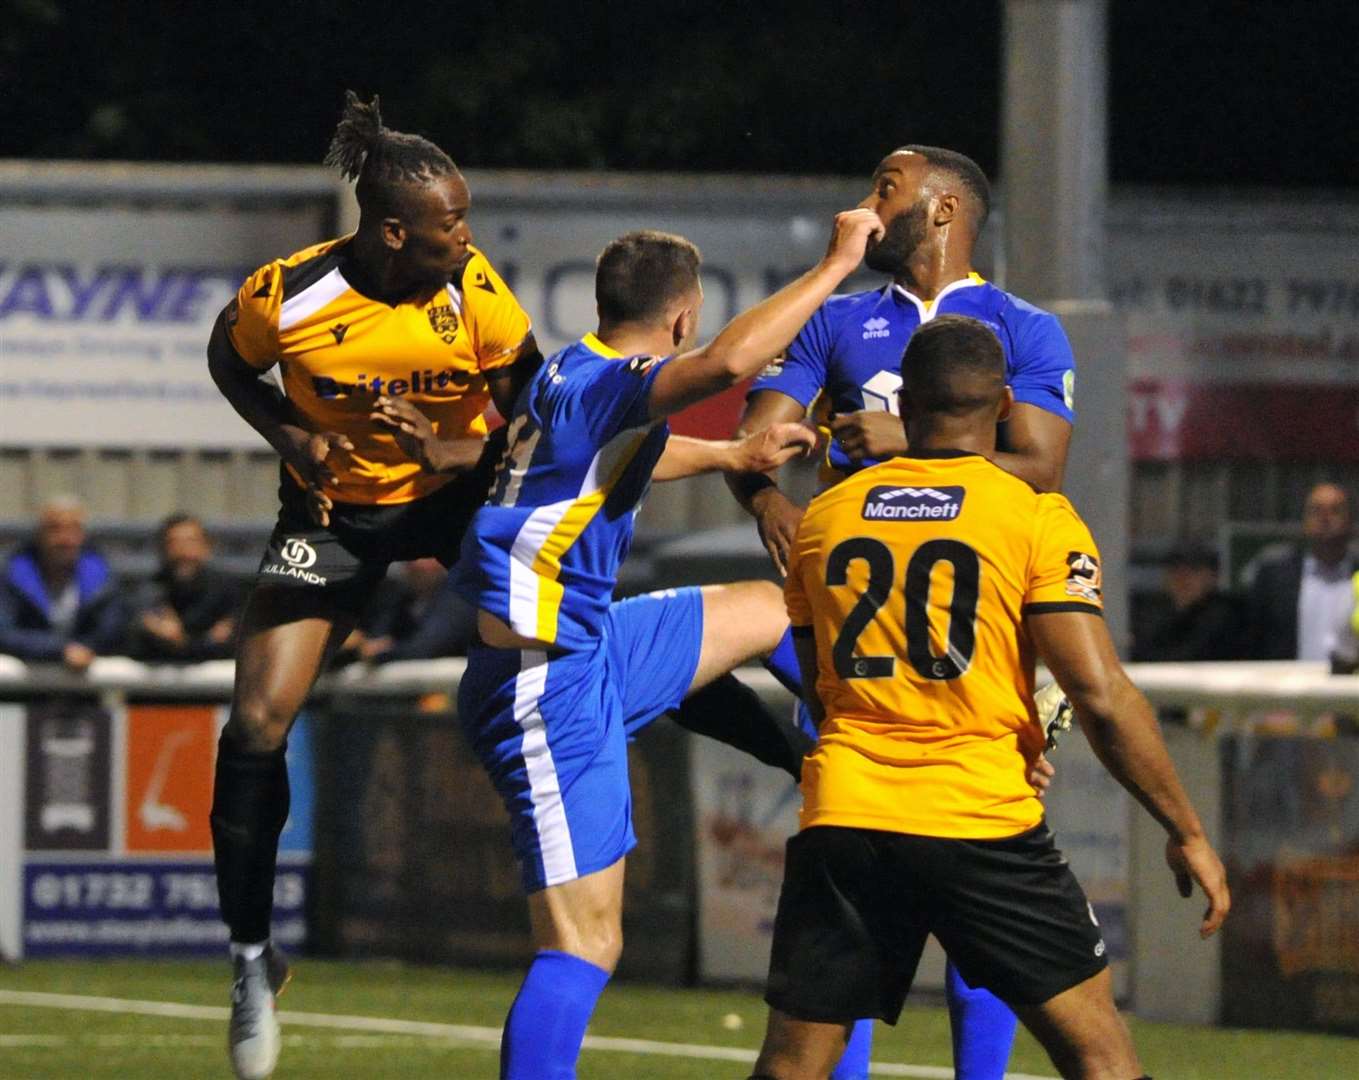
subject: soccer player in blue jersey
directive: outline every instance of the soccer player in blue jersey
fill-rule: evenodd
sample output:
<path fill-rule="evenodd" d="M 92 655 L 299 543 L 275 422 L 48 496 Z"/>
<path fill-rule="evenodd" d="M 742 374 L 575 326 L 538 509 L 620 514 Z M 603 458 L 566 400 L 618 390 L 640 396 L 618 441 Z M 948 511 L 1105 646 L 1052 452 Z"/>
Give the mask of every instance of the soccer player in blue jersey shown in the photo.
<path fill-rule="evenodd" d="M 1069 342 L 1056 317 L 985 281 L 972 266 L 975 243 L 990 209 L 989 183 L 977 164 L 959 152 L 914 144 L 889 153 L 873 172 L 871 193 L 860 205 L 879 214 L 887 231 L 867 249 L 865 264 L 893 279 L 882 288 L 831 297 L 818 309 L 785 353 L 752 384 L 740 432 L 802 418 L 810 409 L 821 416 L 832 435 L 822 479 L 828 484 L 908 449 L 898 413 L 901 355 L 916 328 L 943 313 L 971 316 L 990 326 L 1002 343 L 1014 406 L 999 432 L 994 462 L 1041 490 L 1059 491 L 1072 427 L 1075 365 Z M 959 1080 L 1001 1080 L 1018 1023 L 1007 1007 L 987 991 L 970 989 L 950 964 L 946 981 L 954 1030 L 955 1066 Z M 756 520 L 762 541 L 780 572 L 786 572 L 788 553 L 804 511 L 782 492 L 771 474 L 729 474 L 732 491 Z M 859 1024 L 833 1080 L 856 1080 L 867 1075 L 872 1022 Z M 800 684 L 790 637 L 780 644 L 770 668 L 795 692 Z"/>
<path fill-rule="evenodd" d="M 458 696 L 460 720 L 510 812 L 537 952 L 507 1018 L 501 1053 L 501 1080 L 571 1078 L 589 1017 L 621 953 L 624 859 L 633 845 L 626 751 L 627 736 L 721 674 L 773 648 L 788 627 L 780 590 L 768 581 L 675 590 L 613 603 L 617 570 L 630 545 L 633 518 L 650 482 L 735 466 L 729 444 L 669 438 L 667 416 L 750 377 L 782 349 L 838 284 L 853 271 L 882 224 L 873 210 L 857 209 L 838 215 L 827 255 L 808 273 L 730 323 L 706 347 L 691 349 L 702 299 L 697 248 L 681 238 L 653 232 L 633 233 L 611 243 L 599 257 L 596 279 L 599 330 L 549 358 L 518 399 L 509 423 L 508 446 L 489 497 L 465 538 L 454 587 L 477 608 L 480 645 L 472 647 Z M 810 446 L 810 432 L 785 425 L 757 437 L 778 461 Z"/>

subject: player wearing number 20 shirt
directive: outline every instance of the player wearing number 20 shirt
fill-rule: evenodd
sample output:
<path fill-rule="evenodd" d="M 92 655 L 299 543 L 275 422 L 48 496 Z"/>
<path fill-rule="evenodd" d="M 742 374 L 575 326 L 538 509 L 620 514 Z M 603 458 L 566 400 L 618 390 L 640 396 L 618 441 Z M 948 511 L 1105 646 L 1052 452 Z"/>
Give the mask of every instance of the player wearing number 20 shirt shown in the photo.
<path fill-rule="evenodd" d="M 1034 652 L 1025 634 L 1015 632 L 1025 616 L 1053 610 L 1101 610 L 1098 554 L 1089 531 L 1063 495 L 1041 494 L 978 454 L 924 450 L 862 470 L 812 500 L 792 551 L 785 591 L 794 632 L 815 633 L 818 659 L 817 690 L 826 712 L 817 747 L 804 762 L 802 827 L 831 824 L 932 836 L 984 839 L 1013 836 L 1039 824 L 1043 808 L 1026 776 L 1045 741 L 1033 706 Z"/>

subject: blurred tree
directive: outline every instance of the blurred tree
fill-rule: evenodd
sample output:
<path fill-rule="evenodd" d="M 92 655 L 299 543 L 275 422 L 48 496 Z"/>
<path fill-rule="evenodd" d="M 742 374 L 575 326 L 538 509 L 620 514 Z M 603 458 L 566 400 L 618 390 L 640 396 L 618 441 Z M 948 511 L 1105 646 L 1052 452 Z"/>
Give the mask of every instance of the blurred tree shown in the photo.
<path fill-rule="evenodd" d="M 816 0 L 787 0 L 776 8 L 687 0 L 661 5 L 468 0 L 453 7 L 346 0 L 319 3 L 243 0 L 235 4 L 111 5 L 83 0 L 16 0 L 18 15 L 0 27 L 0 55 L 5 58 L 0 152 L 8 156 L 182 160 L 316 162 L 324 151 L 345 88 L 381 93 L 392 126 L 428 133 L 468 165 L 863 173 L 888 147 L 907 141 L 948 141 L 995 167 L 1000 18 L 992 0 L 958 0 L 945 11 L 892 0 L 865 0 L 841 7 Z"/>
<path fill-rule="evenodd" d="M 467 166 L 863 174 L 887 148 L 909 141 L 942 143 L 972 154 L 993 176 L 997 169 L 1001 26 L 1000 0 L 924 4 L 895 0 L 789 0 L 767 5 L 694 0 L 628 4 L 578 0 L 465 0 L 453 5 L 371 0 L 182 0 L 174 4 L 110 4 L 105 0 L 8 0 L 0 27 L 0 156 L 265 162 L 319 162 L 347 88 L 380 93 L 392 126 L 429 134 Z M 1359 184 L 1359 126 L 1353 122 L 1359 70 L 1350 54 L 1359 36 L 1359 6 L 1344 0 L 1224 4 L 1219 0 L 1182 0 L 1170 5 L 1110 2 L 1110 160 L 1113 179 L 1143 182 Z"/>

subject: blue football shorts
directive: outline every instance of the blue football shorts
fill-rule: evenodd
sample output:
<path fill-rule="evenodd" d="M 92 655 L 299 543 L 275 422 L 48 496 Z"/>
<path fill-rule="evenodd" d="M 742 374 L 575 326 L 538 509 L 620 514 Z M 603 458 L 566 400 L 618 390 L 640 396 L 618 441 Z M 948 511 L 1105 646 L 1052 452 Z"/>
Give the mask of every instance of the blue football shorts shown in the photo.
<path fill-rule="evenodd" d="M 611 866 L 635 846 L 626 743 L 643 726 L 681 702 L 693 680 L 701 650 L 703 627 L 702 595 L 696 587 L 648 594 L 611 604 L 595 648 L 577 651 L 510 650 L 473 646 L 458 693 L 458 713 L 466 734 L 510 813 L 513 843 L 526 893 L 567 882 Z"/>

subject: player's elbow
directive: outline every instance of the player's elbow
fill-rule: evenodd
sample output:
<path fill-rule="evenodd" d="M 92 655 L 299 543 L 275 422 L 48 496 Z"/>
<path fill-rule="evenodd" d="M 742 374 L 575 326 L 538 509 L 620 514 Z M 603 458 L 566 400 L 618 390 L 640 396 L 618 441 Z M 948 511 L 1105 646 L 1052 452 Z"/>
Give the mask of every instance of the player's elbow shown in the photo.
<path fill-rule="evenodd" d="M 1107 722 L 1115 715 L 1118 692 L 1118 677 L 1122 674 L 1121 669 L 1116 673 L 1101 667 L 1094 667 L 1075 672 L 1063 672 L 1058 677 L 1058 681 L 1077 713 L 1087 720 L 1099 723 Z"/>
<path fill-rule="evenodd" d="M 1062 464 L 1045 455 L 1036 454 L 1021 454 L 1023 461 L 1022 477 L 1040 492 L 1060 492 L 1063 479 L 1063 471 Z"/>
<path fill-rule="evenodd" d="M 720 392 L 736 385 L 750 375 L 749 364 L 743 364 L 737 350 L 723 349 L 712 354 L 709 358 L 709 362 L 705 367 L 706 373 L 715 392 Z"/>
<path fill-rule="evenodd" d="M 770 357 L 766 356 L 752 340 L 752 333 L 745 333 L 732 337 L 729 329 L 705 347 L 705 370 L 720 390 L 734 386 L 755 374 Z"/>

